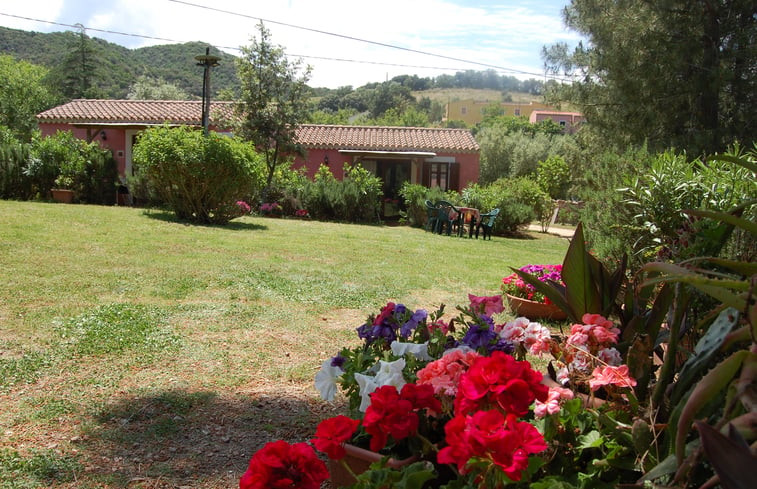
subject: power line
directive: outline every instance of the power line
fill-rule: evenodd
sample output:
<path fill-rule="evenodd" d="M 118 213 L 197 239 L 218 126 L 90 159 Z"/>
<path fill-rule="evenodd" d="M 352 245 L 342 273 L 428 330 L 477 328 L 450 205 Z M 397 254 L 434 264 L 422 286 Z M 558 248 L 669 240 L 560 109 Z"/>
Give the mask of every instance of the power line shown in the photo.
<path fill-rule="evenodd" d="M 537 76 L 546 76 L 542 74 L 538 74 L 512 69 L 443 56 L 377 42 L 344 36 L 314 29 L 306 28 L 264 19 L 193 4 L 177 0 L 168 0 L 175 2 L 241 16 L 281 25 L 303 29 L 319 33 L 340 37 L 418 53 L 433 56 L 484 66 L 488 66 L 500 72 L 526 74 Z M 82 27 L 88 31 L 167 42 L 172 43 L 182 43 L 189 42 L 174 39 L 103 29 L 86 27 L 81 24 L 69 24 L 17 15 L 0 12 L 0 15 L 19 19 L 77 29 Z M 447 71 L 452 70 L 464 72 L 464 68 L 443 67 L 403 64 L 319 56 L 291 54 L 293 57 L 331 61 L 386 66 Z M 240 47 L 213 45 L 218 49 L 241 51 Z M 555 79 L 562 79 L 553 75 L 547 77 Z"/>
<path fill-rule="evenodd" d="M 283 26 L 307 31 L 348 40 L 370 44 L 404 51 L 459 62 L 515 73 L 538 76 L 544 76 L 539 72 L 539 74 L 485 63 L 477 62 L 439 54 L 376 41 L 369 40 L 322 30 L 263 18 L 260 17 L 198 4 L 182 0 L 167 0 L 170 2 L 217 12 Z"/>

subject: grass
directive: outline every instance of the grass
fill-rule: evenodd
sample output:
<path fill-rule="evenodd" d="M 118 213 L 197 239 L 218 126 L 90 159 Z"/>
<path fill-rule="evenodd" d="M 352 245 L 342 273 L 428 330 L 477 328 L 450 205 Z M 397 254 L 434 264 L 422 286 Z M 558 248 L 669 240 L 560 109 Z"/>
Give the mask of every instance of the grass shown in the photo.
<path fill-rule="evenodd" d="M 354 328 L 389 300 L 425 308 L 466 303 L 468 294 L 496 295 L 502 277 L 526 263 L 561 263 L 568 241 L 538 232 L 525 239 L 495 238 L 485 241 L 433 235 L 418 229 L 244 217 L 225 227 L 185 225 L 165 212 L 126 208 L 0 201 L 0 372 L 0 487 L 177 487 L 217 488 L 234 486 L 249 457 L 262 442 L 280 438 L 302 441 L 318 420 L 336 408 L 318 400 L 311 381 L 322 360 L 356 339 Z"/>

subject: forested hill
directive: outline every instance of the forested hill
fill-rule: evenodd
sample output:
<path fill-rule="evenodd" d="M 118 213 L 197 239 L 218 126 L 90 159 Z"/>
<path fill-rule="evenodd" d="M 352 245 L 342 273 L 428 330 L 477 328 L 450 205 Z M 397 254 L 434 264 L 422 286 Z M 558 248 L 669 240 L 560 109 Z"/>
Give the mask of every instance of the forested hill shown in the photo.
<path fill-rule="evenodd" d="M 205 53 L 207 45 L 202 42 L 159 45 L 135 49 L 129 49 L 102 39 L 71 31 L 48 33 L 41 33 L 0 27 L 0 53 L 50 69 L 47 84 L 64 99 L 79 98 L 127 98 L 130 88 L 142 77 L 163 81 L 178 88 L 186 96 L 201 98 L 203 70 L 194 58 Z M 399 85 L 402 89 L 433 98 L 433 92 L 441 90 L 466 89 L 497 92 L 501 94 L 521 94 L 520 98 L 539 95 L 543 89 L 543 82 L 534 79 L 520 80 L 511 76 L 502 76 L 492 70 L 482 71 L 471 70 L 454 74 L 443 74 L 433 78 L 421 78 L 415 75 L 398 76 L 387 82 L 370 83 L 355 90 L 369 93 L 384 85 Z M 235 57 L 211 47 L 209 53 L 221 58 L 218 66 L 213 69 L 211 86 L 212 96 L 218 99 L 220 91 L 237 93 L 239 84 L 236 74 Z M 329 109 L 338 110 L 346 104 L 343 99 L 353 91 L 351 86 L 337 89 L 315 88 L 313 94 L 316 99 L 336 99 L 339 103 Z M 445 100 L 450 98 L 447 93 L 440 97 Z M 356 110 L 365 111 L 365 107 L 360 106 Z"/>
<path fill-rule="evenodd" d="M 96 38 L 88 38 L 88 47 L 93 61 L 94 81 L 98 98 L 126 98 L 130 86 L 143 74 L 151 78 L 161 78 L 197 98 L 201 98 L 203 69 L 196 64 L 195 56 L 205 54 L 206 44 L 201 42 L 153 46 L 135 49 L 130 49 Z M 65 77 L 67 59 L 79 46 L 81 40 L 79 33 L 71 32 L 40 33 L 0 27 L 0 54 L 6 54 L 50 69 L 52 79 Z M 234 88 L 238 85 L 234 61 L 235 57 L 211 48 L 211 54 L 222 58 L 212 73 L 212 91 L 215 96 L 221 90 Z"/>

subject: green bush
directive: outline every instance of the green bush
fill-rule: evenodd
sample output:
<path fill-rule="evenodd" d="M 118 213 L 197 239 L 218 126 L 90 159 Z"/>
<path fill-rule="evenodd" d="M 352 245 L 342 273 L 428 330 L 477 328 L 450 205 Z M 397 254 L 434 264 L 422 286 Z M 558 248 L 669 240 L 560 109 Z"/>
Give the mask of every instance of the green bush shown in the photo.
<path fill-rule="evenodd" d="M 408 181 L 403 184 L 399 191 L 399 195 L 402 197 L 406 211 L 404 211 L 404 216 L 411 226 L 418 227 L 423 227 L 427 221 L 428 215 L 427 216 L 426 200 L 433 202 L 444 200 L 456 204 L 461 202 L 459 194 L 453 191 L 449 191 L 445 192 L 438 187 L 429 188 L 419 184 L 413 184 Z"/>
<path fill-rule="evenodd" d="M 186 127 L 172 128 L 165 126 L 149 129 L 143 133 L 134 149 L 134 160 L 140 173 L 144 173 L 149 185 L 166 205 L 175 212 L 178 218 L 195 222 L 223 224 L 240 214 L 236 202 L 240 200 L 256 203 L 263 181 L 262 164 L 252 146 L 235 139 L 211 133 L 205 137 L 202 132 Z"/>
<path fill-rule="evenodd" d="M 534 181 L 526 178 L 518 178 L 512 179 L 502 178 L 487 186 L 471 185 L 462 191 L 462 200 L 468 206 L 478 208 L 484 213 L 498 207 L 501 211 L 495 221 L 493 234 L 510 234 L 515 232 L 521 227 L 536 219 L 548 214 L 551 207 L 551 200 L 546 193 L 542 191 Z"/>
<path fill-rule="evenodd" d="M 31 189 L 30 180 L 25 174 L 26 165 L 30 157 L 30 145 L 22 142 L 16 138 L 10 130 L 4 126 L 0 126 L 0 198 L 7 199 L 28 199 L 31 195 Z"/>
<path fill-rule="evenodd" d="M 335 178 L 327 166 L 321 165 L 313 181 L 306 184 L 302 190 L 302 203 L 313 218 L 324 220 L 334 220 L 352 222 L 376 222 L 379 216 L 380 202 L 383 193 L 381 180 L 363 168 L 359 163 L 354 166 L 345 165 L 344 178 L 340 181 Z"/>
<path fill-rule="evenodd" d="M 641 148 L 629 148 L 622 154 L 607 152 L 595 155 L 589 155 L 579 164 L 580 170 L 571 192 L 577 194 L 584 205 L 580 212 L 580 221 L 584 224 L 585 236 L 595 256 L 605 262 L 619 262 L 624 254 L 628 254 L 629 246 L 637 237 L 636 230 L 622 223 L 631 222 L 633 215 L 622 202 L 625 196 L 617 190 L 624 186 L 624 182 L 633 175 L 645 172 L 654 157 L 643 147 Z"/>
<path fill-rule="evenodd" d="M 553 155 L 543 161 L 539 161 L 537 167 L 536 176 L 536 180 L 542 190 L 548 194 L 553 199 L 564 199 L 570 183 L 570 169 L 567 163 L 563 157 L 557 155 Z"/>
<path fill-rule="evenodd" d="M 627 185 L 621 189 L 625 211 L 617 215 L 619 224 L 635 234 L 635 239 L 628 242 L 626 251 L 633 257 L 632 264 L 658 259 L 681 261 L 691 257 L 715 254 L 714 250 L 707 249 L 707 243 L 713 241 L 708 237 L 719 224 L 688 215 L 684 211 L 688 209 L 707 209 L 724 212 L 729 210 L 745 199 L 757 199 L 757 186 L 752 172 L 746 168 L 715 159 L 711 161 L 691 160 L 685 155 L 667 151 L 656 156 L 647 170 L 626 178 Z M 753 152 L 746 155 L 746 159 L 754 161 L 757 154 Z M 738 149 L 728 156 L 738 157 Z"/>
<path fill-rule="evenodd" d="M 77 138 L 70 132 L 58 131 L 55 135 L 36 138 L 32 143 L 29 157 L 24 168 L 24 172 L 31 195 L 47 196 L 51 188 L 61 188 L 73 190 L 77 201 L 98 204 L 111 204 L 115 202 L 115 184 L 117 176 L 117 166 L 111 152 L 102 148 L 96 142 L 89 143 Z"/>

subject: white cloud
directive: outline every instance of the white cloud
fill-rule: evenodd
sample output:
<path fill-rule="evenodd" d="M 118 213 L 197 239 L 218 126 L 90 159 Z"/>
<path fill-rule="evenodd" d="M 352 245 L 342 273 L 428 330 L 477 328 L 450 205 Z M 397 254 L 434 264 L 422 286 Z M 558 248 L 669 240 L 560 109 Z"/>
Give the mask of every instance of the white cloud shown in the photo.
<path fill-rule="evenodd" d="M 15 14 L 72 24 L 79 22 L 90 28 L 138 34 L 177 41 L 204 41 L 220 47 L 234 48 L 248 44 L 257 31 L 257 17 L 273 21 L 266 23 L 274 43 L 283 45 L 288 55 L 308 56 L 304 61 L 313 66 L 312 85 L 335 87 L 345 85 L 357 86 L 403 74 L 437 76 L 443 71 L 377 64 L 384 63 L 448 68 L 447 74 L 462 69 L 486 70 L 481 64 L 528 72 L 538 76 L 541 72 L 541 47 L 558 41 L 577 42 L 578 36 L 565 30 L 561 20 L 559 0 L 524 1 L 482 6 L 463 0 L 386 0 L 380 3 L 350 0 L 308 0 L 270 1 L 229 0 L 222 3 L 205 0 L 192 0 L 186 3 L 167 0 L 120 0 L 96 3 L 82 0 L 68 1 L 64 10 L 62 1 L 27 0 L 13 3 Z M 111 35 L 94 31 L 91 35 L 130 47 L 158 44 L 166 41 Z M 349 37 L 481 63 L 471 64 L 358 41 Z M 347 63 L 316 58 L 332 58 L 357 60 L 365 63 Z M 7 17 L 0 16 L 0 24 L 11 26 Z M 243 15 L 233 15 L 214 10 L 219 9 Z M 199 8 L 188 3 L 208 6 L 213 8 Z M 61 29 L 46 25 L 45 31 Z M 311 30 L 298 29 L 292 26 L 306 27 Z M 333 36 L 325 33 L 336 33 L 343 37 Z"/>

